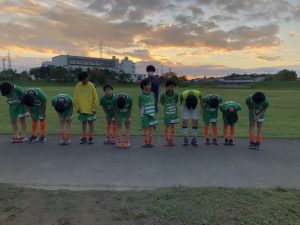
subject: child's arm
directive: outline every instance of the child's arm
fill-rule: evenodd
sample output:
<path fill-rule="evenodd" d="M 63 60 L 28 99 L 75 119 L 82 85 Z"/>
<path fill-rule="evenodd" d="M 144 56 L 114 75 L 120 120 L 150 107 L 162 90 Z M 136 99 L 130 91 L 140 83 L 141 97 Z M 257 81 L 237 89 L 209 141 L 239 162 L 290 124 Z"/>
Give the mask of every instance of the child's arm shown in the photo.
<path fill-rule="evenodd" d="M 92 109 L 94 114 L 95 114 L 98 107 L 99 100 L 98 95 L 96 89 L 94 85 L 92 85 L 93 102 L 93 104 Z"/>
<path fill-rule="evenodd" d="M 74 106 L 78 114 L 79 112 L 80 114 L 80 108 L 78 102 L 78 88 L 76 85 L 74 93 Z"/>
<path fill-rule="evenodd" d="M 204 107 L 203 98 L 201 94 L 200 93 L 199 98 L 200 106 L 202 110 L 203 111 L 204 111 Z"/>
<path fill-rule="evenodd" d="M 183 95 L 181 93 L 180 98 L 180 103 L 182 106 L 183 100 Z"/>
<path fill-rule="evenodd" d="M 163 106 L 164 104 L 164 99 L 162 94 L 160 97 L 160 102 Z"/>

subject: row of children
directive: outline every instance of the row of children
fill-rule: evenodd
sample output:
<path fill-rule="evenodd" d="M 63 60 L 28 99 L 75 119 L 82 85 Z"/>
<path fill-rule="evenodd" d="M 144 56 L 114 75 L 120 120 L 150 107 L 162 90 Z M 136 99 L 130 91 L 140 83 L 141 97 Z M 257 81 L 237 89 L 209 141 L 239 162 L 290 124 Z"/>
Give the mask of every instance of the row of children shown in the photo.
<path fill-rule="evenodd" d="M 222 104 L 223 100 L 221 96 L 214 94 L 208 95 L 203 98 L 200 91 L 196 90 L 186 90 L 179 96 L 175 91 L 176 83 L 169 79 L 165 84 L 166 90 L 160 97 L 159 102 L 164 106 L 164 120 L 165 128 L 164 133 L 166 146 L 174 146 L 174 141 L 176 130 L 176 126 L 179 122 L 177 106 L 179 100 L 181 105 L 183 144 L 185 146 L 189 145 L 188 134 L 188 120 L 191 119 L 192 125 L 192 136 L 191 144 L 196 147 L 197 145 L 199 111 L 200 107 L 203 114 L 203 120 L 205 124 L 204 133 L 206 144 L 210 144 L 209 133 L 209 128 L 211 125 L 213 136 L 212 143 L 217 145 L 217 131 L 218 109 L 222 111 L 224 126 L 223 124 L 224 145 L 234 145 L 234 126 L 238 119 L 237 113 L 241 108 L 240 104 L 232 101 L 229 101 Z M 47 99 L 45 93 L 39 88 L 31 88 L 24 90 L 15 85 L 5 82 L 0 85 L 1 94 L 7 97 L 14 135 L 11 140 L 12 143 L 27 142 L 33 143 L 39 141 L 43 143 L 46 142 L 46 107 Z M 74 95 L 74 102 L 71 96 L 64 94 L 60 94 L 53 97 L 51 101 L 52 105 L 58 114 L 60 125 L 60 144 L 67 145 L 71 143 L 71 131 L 73 111 L 73 106 L 79 115 L 79 119 L 82 123 L 82 137 L 80 141 L 81 145 L 87 143 L 94 144 L 94 122 L 96 119 L 95 115 L 99 100 L 95 86 L 88 79 L 88 74 L 84 72 L 77 76 L 80 82 L 76 85 Z M 105 144 L 116 144 L 117 147 L 130 147 L 130 129 L 132 105 L 132 97 L 127 94 L 113 94 L 113 88 L 109 83 L 103 87 L 104 95 L 100 98 L 100 103 L 106 115 L 106 137 Z M 143 147 L 153 147 L 153 133 L 158 123 L 156 119 L 157 107 L 158 99 L 151 90 L 151 83 L 150 79 L 144 79 L 140 84 L 142 90 L 137 101 L 141 111 L 141 127 L 143 131 L 144 143 Z M 260 149 L 261 145 L 264 114 L 268 106 L 268 102 L 265 96 L 262 92 L 257 92 L 247 98 L 246 102 L 249 110 L 249 119 L 250 143 L 249 148 L 254 149 Z M 32 120 L 32 135 L 28 140 L 26 137 L 26 126 L 25 119 L 30 113 Z M 124 123 L 126 131 L 125 141 L 122 140 L 121 129 Z M 21 120 L 22 131 L 19 136 L 17 121 L 18 117 Z M 40 121 L 41 133 L 40 139 L 37 135 L 38 121 Z M 254 134 L 254 128 L 257 123 L 258 130 L 256 140 Z M 89 135 L 87 139 L 87 124 L 89 127 Z M 228 135 L 228 129 L 230 129 L 230 135 Z"/>

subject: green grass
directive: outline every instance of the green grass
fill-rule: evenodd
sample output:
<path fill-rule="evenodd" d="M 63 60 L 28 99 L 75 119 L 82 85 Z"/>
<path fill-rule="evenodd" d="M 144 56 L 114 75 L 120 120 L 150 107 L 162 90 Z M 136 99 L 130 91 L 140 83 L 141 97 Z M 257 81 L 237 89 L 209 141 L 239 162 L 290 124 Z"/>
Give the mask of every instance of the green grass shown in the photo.
<path fill-rule="evenodd" d="M 51 191 L 17 188 L 5 185 L 0 185 L 0 225 L 8 224 L 12 225 L 23 224 L 38 224 L 42 225 L 51 224 L 65 225 L 78 224 L 84 225 L 88 224 L 133 225 L 131 224 L 150 225 L 257 225 L 300 225 L 300 190 L 272 189 L 236 189 L 214 188 L 196 188 L 192 189 L 184 188 L 161 189 L 149 191 L 124 191 L 120 192 L 110 191 L 83 191 L 79 192 L 63 191 Z"/>
<path fill-rule="evenodd" d="M 296 90 L 288 87 L 285 89 L 273 89 L 269 86 L 268 88 L 254 89 L 232 89 L 210 88 L 200 88 L 203 94 L 216 93 L 222 96 L 225 101 L 231 100 L 239 102 L 242 106 L 242 110 L 239 114 L 239 121 L 237 125 L 237 135 L 240 137 L 248 137 L 248 112 L 245 103 L 246 97 L 257 90 L 261 90 L 265 92 L 270 103 L 270 106 L 266 114 L 266 119 L 264 133 L 264 137 L 285 138 L 300 138 L 299 119 L 298 117 L 300 108 L 299 107 L 298 99 L 300 99 L 300 89 Z M 133 97 L 132 132 L 133 135 L 141 135 L 140 127 L 139 110 L 137 104 L 137 97 L 140 92 L 139 86 L 136 84 L 123 85 L 117 84 L 114 91 L 116 93 L 120 92 L 127 93 Z M 39 81 L 37 82 L 27 82 L 19 83 L 25 88 L 31 86 L 41 87 L 46 93 L 49 100 L 55 95 L 59 93 L 67 93 L 73 96 L 74 84 L 64 83 L 56 83 Z M 6 103 L 6 99 L 0 96 L 0 114 L 1 134 L 7 134 L 11 133 L 11 127 L 9 119 L 8 108 Z M 57 116 L 54 110 L 50 105 L 50 101 L 48 101 L 47 115 L 48 125 L 48 134 L 58 134 L 59 126 Z M 104 113 L 100 107 L 97 112 L 96 133 L 103 135 L 105 131 L 105 124 Z M 157 131 L 158 136 L 163 134 L 163 110 L 160 105 L 160 112 L 157 117 L 159 121 L 159 125 Z M 80 123 L 77 119 L 77 114 L 74 115 L 73 130 L 73 134 L 80 134 Z M 220 135 L 222 130 L 222 119 L 219 113 L 219 129 Z M 99 96 L 102 95 L 102 89 L 97 85 L 97 89 Z M 182 92 L 185 88 L 176 88 L 178 93 Z M 180 125 L 178 125 L 178 130 L 177 134 L 181 135 Z M 203 127 L 202 119 L 199 127 Z M 202 128 L 200 131 L 201 136 L 203 133 Z"/>

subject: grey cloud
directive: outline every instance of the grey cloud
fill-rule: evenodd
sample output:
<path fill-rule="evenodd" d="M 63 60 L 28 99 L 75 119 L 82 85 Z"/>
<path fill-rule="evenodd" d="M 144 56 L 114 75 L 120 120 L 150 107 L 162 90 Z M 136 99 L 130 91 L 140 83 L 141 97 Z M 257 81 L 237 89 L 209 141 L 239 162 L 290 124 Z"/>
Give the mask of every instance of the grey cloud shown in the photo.
<path fill-rule="evenodd" d="M 278 61 L 283 59 L 279 56 L 272 56 L 260 55 L 262 56 L 257 56 L 256 58 L 261 60 L 268 61 Z"/>

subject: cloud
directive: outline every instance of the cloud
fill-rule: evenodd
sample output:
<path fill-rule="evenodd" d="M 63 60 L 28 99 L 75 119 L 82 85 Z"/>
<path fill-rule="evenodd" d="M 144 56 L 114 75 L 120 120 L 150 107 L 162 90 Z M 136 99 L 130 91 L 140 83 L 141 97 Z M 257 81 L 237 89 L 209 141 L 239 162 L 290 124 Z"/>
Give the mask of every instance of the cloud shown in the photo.
<path fill-rule="evenodd" d="M 270 56 L 263 55 L 255 57 L 260 60 L 267 61 L 280 61 L 283 59 L 279 56 Z"/>

